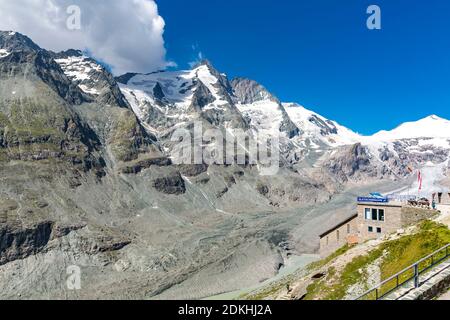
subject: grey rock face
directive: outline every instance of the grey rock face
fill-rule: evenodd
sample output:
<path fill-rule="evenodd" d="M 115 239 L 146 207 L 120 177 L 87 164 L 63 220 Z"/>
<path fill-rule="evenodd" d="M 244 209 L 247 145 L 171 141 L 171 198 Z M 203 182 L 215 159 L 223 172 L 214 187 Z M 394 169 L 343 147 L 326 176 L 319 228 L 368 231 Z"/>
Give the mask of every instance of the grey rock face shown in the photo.
<path fill-rule="evenodd" d="M 124 167 L 122 169 L 122 173 L 127 174 L 136 174 L 140 172 L 145 169 L 149 168 L 152 166 L 157 166 L 159 167 L 168 166 L 172 165 L 172 161 L 168 158 L 164 157 L 160 157 L 156 158 L 152 158 L 139 161 L 137 161 L 134 163 L 129 163 Z"/>
<path fill-rule="evenodd" d="M 117 105 L 123 108 L 127 108 L 129 107 L 113 75 L 96 61 L 90 58 L 83 56 L 82 52 L 71 49 L 66 51 L 54 54 L 52 52 L 52 57 L 60 66 L 73 83 L 83 90 L 85 94 L 89 95 L 99 103 L 106 105 Z"/>
<path fill-rule="evenodd" d="M 124 84 L 126 85 L 130 79 L 137 75 L 137 73 L 126 73 L 126 74 L 116 77 L 115 76 L 115 80 L 119 83 Z"/>
<path fill-rule="evenodd" d="M 222 126 L 226 123 L 230 123 L 233 128 L 249 129 L 246 121 L 242 116 L 242 115 L 236 107 L 234 102 L 235 100 L 233 96 L 232 87 L 227 78 L 216 70 L 209 61 L 203 61 L 200 65 L 206 66 L 211 74 L 217 79 L 217 83 L 213 87 L 217 90 L 217 94 L 228 103 L 220 110 L 212 109 L 202 112 L 202 117 L 214 126 Z M 201 109 L 205 106 L 215 101 L 215 99 L 211 92 L 202 84 L 196 89 L 194 97 L 193 105 L 198 105 Z"/>
<path fill-rule="evenodd" d="M 207 87 L 200 81 L 198 81 L 194 90 L 194 95 L 192 100 L 191 107 L 192 112 L 202 112 L 202 109 L 216 100 Z"/>
<path fill-rule="evenodd" d="M 445 149 L 433 148 L 434 156 L 409 153 L 411 146 L 424 152 L 433 150 L 416 141 L 405 141 L 379 150 L 380 156 L 361 144 L 331 150 L 299 139 L 301 133 L 291 121 L 280 103 L 261 86 L 249 80 L 236 80 L 231 83 L 208 63 L 204 61 L 202 70 L 173 73 L 158 72 L 149 76 L 128 74 L 115 79 L 98 63 L 75 50 L 56 54 L 41 49 L 24 37 L 0 34 L 0 44 L 12 52 L 0 61 L 0 299 L 15 299 L 19 293 L 25 298 L 92 299 L 202 298 L 255 285 L 276 274 L 288 255 L 314 251 L 321 223 L 343 205 L 353 205 L 354 195 L 342 193 L 348 182 L 375 181 L 392 175 L 392 167 L 401 172 L 408 161 L 441 161 L 449 154 Z M 176 142 L 170 140 L 173 129 L 184 128 L 192 133 L 194 121 L 201 120 L 204 129 L 230 130 L 251 128 L 238 109 L 238 104 L 267 98 L 275 100 L 284 117 L 279 130 L 288 133 L 281 147 L 281 168 L 276 176 L 262 176 L 243 147 L 235 146 L 246 161 L 243 165 L 174 164 L 170 155 Z M 75 293 L 66 289 L 67 265 L 78 265 L 83 271 L 83 290 Z M 148 94 L 147 100 L 131 105 L 132 91 L 122 103 L 121 92 L 137 86 Z M 312 122 L 321 129 L 321 135 L 333 134 L 336 128 L 332 123 L 312 118 Z M 80 71 L 84 79 L 76 77 Z"/>
<path fill-rule="evenodd" d="M 0 48 L 7 50 L 9 52 L 16 52 L 14 51 L 23 52 L 28 52 L 26 53 L 35 52 L 41 52 L 42 50 L 38 45 L 34 43 L 31 39 L 24 35 L 16 32 L 8 31 L 0 31 Z"/>
<path fill-rule="evenodd" d="M 280 127 L 280 131 L 282 132 L 286 132 L 289 139 L 291 139 L 302 134 L 301 130 L 288 118 L 286 113 L 285 112 L 283 113 L 287 116 L 286 117 L 283 121 Z M 285 108 L 280 105 L 282 109 L 283 108 L 284 109 Z"/>
<path fill-rule="evenodd" d="M 294 124 L 288 115 L 284 107 L 279 100 L 270 93 L 261 85 L 255 81 L 249 79 L 241 78 L 235 78 L 231 83 L 231 84 L 235 98 L 239 103 L 245 104 L 249 104 L 261 101 L 267 100 L 272 101 L 276 103 L 278 108 L 282 114 L 283 119 L 280 128 L 280 132 L 284 132 L 287 133 L 289 139 L 302 134 L 301 130 Z"/>
<path fill-rule="evenodd" d="M 372 164 L 370 152 L 365 147 L 360 144 L 355 144 L 355 145 L 342 148 L 340 152 L 329 159 L 324 165 L 333 175 L 338 177 L 342 182 L 346 182 L 349 179 L 360 179 L 362 175 L 367 175 L 371 177 L 375 177 L 377 173 L 377 169 L 375 165 Z"/>
<path fill-rule="evenodd" d="M 102 158 L 97 154 L 99 142 L 98 137 L 90 127 L 81 121 L 78 115 L 71 109 L 70 105 L 76 105 L 87 101 L 83 95 L 64 74 L 59 66 L 45 50 L 38 51 L 35 46 L 25 38 L 19 51 L 13 51 L 6 57 L 0 60 L 0 85 L 3 93 L 0 99 L 0 138 L 2 147 L 0 159 L 9 160 L 36 161 L 53 159 L 60 160 L 83 171 L 94 169 L 100 177 L 104 166 Z M 23 49 L 25 44 L 30 46 L 28 50 Z"/>
<path fill-rule="evenodd" d="M 59 94 L 66 101 L 71 104 L 79 104 L 84 101 L 88 100 L 77 87 L 73 85 L 71 81 L 65 76 L 58 64 L 44 51 L 40 51 L 36 52 L 32 51 L 13 51 L 10 55 L 0 60 L 3 67 L 0 72 L 4 75 L 23 76 L 28 73 L 31 68 L 36 76 L 38 77 Z"/>
<path fill-rule="evenodd" d="M 195 177 L 203 173 L 207 172 L 208 168 L 208 165 L 204 164 L 200 164 L 198 165 L 179 165 L 178 168 L 181 174 L 188 177 Z"/>
<path fill-rule="evenodd" d="M 3 32 L 0 31 L 0 47 L 11 54 L 1 59 L 2 67 L 0 73 L 11 76 L 23 76 L 28 73 L 31 69 L 33 73 L 53 89 L 64 99 L 71 104 L 80 104 L 87 99 L 77 87 L 66 77 L 57 63 L 53 60 L 52 53 L 43 49 L 38 46 L 29 38 L 19 33 Z"/>
<path fill-rule="evenodd" d="M 169 176 L 157 178 L 154 180 L 153 185 L 157 191 L 167 194 L 169 194 L 177 195 L 184 194 L 186 191 L 186 187 L 184 181 L 179 173 L 176 173 Z"/>
<path fill-rule="evenodd" d="M 52 52 L 49 54 L 51 54 L 53 59 L 66 59 L 76 57 L 80 58 L 83 57 L 83 53 L 81 50 L 69 49 L 68 50 L 59 52 L 57 53 Z"/>
<path fill-rule="evenodd" d="M 385 147 L 381 150 L 380 151 L 380 158 L 382 162 L 388 161 L 394 157 L 395 157 L 394 153 L 390 151 L 387 147 Z"/>
<path fill-rule="evenodd" d="M 240 102 L 244 104 L 250 104 L 258 101 L 269 100 L 278 100 L 274 96 L 267 91 L 264 87 L 255 81 L 249 79 L 243 78 L 236 78 L 232 80 L 231 85 L 233 89 L 233 93 Z"/>
<path fill-rule="evenodd" d="M 338 132 L 336 126 L 330 121 L 326 122 L 314 115 L 311 117 L 310 117 L 309 121 L 313 123 L 321 129 L 321 131 L 320 129 L 322 135 L 325 136 L 332 134 L 337 134 Z"/>
<path fill-rule="evenodd" d="M 414 163 L 424 163 L 428 162 L 441 163 L 447 161 L 449 154 L 449 150 L 445 149 L 441 147 L 437 147 L 426 143 L 427 139 L 421 139 L 423 144 L 419 144 L 418 139 L 407 139 L 405 140 L 399 140 L 394 143 L 394 149 L 398 156 L 400 160 L 408 160 Z M 414 148 L 415 152 L 414 153 L 410 152 L 411 148 Z"/>
<path fill-rule="evenodd" d="M 48 243 L 51 237 L 53 226 L 52 222 L 42 222 L 32 227 L 23 229 L 19 228 L 16 229 L 8 225 L 4 226 L 0 226 L 0 265 L 4 264 L 11 261 L 24 258 L 37 253 L 44 249 L 44 248 Z"/>
<path fill-rule="evenodd" d="M 219 90 L 219 94 L 224 97 L 231 103 L 231 97 L 233 94 L 232 90 L 232 86 L 226 76 L 222 74 L 214 68 L 210 61 L 206 60 L 204 60 L 198 65 L 203 65 L 207 67 L 210 72 L 218 81 L 216 84 L 216 88 Z"/>
<path fill-rule="evenodd" d="M 158 82 L 153 89 L 153 95 L 157 100 L 162 101 L 165 97 L 165 95 L 162 88 L 161 84 Z"/>

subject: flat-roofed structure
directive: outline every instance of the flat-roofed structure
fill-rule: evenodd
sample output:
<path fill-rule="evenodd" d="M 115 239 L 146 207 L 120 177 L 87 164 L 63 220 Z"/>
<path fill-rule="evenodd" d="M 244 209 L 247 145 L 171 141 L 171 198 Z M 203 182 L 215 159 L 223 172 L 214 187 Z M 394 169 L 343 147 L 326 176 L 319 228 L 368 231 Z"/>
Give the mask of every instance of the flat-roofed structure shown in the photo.
<path fill-rule="evenodd" d="M 320 255 L 326 256 L 332 253 L 346 244 L 362 243 L 368 240 L 380 238 L 390 234 L 395 233 L 401 229 L 427 219 L 433 218 L 437 213 L 437 211 L 425 208 L 410 205 L 406 202 L 402 202 L 383 198 L 358 198 L 357 207 L 357 214 L 329 229 L 320 235 Z"/>
<path fill-rule="evenodd" d="M 396 232 L 403 227 L 402 220 L 402 212 L 403 204 L 399 202 L 391 202 L 389 201 L 384 203 L 368 202 L 358 202 L 357 208 L 358 214 L 357 222 L 360 241 L 365 241 L 371 239 L 378 238 L 388 234 Z"/>
<path fill-rule="evenodd" d="M 386 235 L 394 233 L 401 229 L 427 219 L 429 219 L 435 216 L 437 211 L 424 208 L 411 206 L 404 202 L 390 201 L 383 203 L 366 202 L 358 202 L 358 225 L 360 241 L 364 241 L 383 237 Z"/>

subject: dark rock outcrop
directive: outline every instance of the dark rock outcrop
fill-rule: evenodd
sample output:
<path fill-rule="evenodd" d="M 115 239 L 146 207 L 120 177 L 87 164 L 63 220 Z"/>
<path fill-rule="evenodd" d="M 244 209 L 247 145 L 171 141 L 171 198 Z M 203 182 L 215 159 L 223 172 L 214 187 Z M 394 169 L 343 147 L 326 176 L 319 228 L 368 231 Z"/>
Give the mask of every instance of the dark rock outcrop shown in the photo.
<path fill-rule="evenodd" d="M 13 227 L 7 224 L 0 225 L 0 265 L 19 259 L 23 259 L 31 255 L 33 255 L 43 250 L 51 238 L 54 223 L 49 221 L 45 221 L 28 228 Z"/>
<path fill-rule="evenodd" d="M 153 89 L 153 95 L 157 100 L 162 101 L 165 97 L 165 95 L 162 88 L 160 83 L 158 82 Z"/>
<path fill-rule="evenodd" d="M 368 149 L 359 143 L 352 146 L 343 147 L 339 153 L 328 160 L 324 165 L 332 175 L 338 177 L 341 182 L 347 182 L 349 178 L 354 179 L 362 178 L 363 176 L 376 177 L 377 175 L 377 167 L 375 164 L 371 165 L 371 155 Z"/>
<path fill-rule="evenodd" d="M 317 116 L 316 115 L 312 115 L 309 119 L 310 122 L 315 124 L 316 126 L 320 128 L 321 135 L 325 136 L 338 133 L 338 131 L 335 125 L 330 121 L 325 121 L 321 119 Z"/>
<path fill-rule="evenodd" d="M 142 160 L 132 165 L 129 165 L 121 169 L 122 174 L 136 174 L 140 172 L 145 169 L 149 168 L 152 166 L 157 166 L 161 167 L 168 166 L 172 165 L 172 161 L 169 158 L 165 157 L 160 157 L 158 158 L 154 158 Z"/>
<path fill-rule="evenodd" d="M 195 177 L 205 172 L 207 172 L 208 168 L 208 165 L 204 164 L 193 165 L 189 165 L 185 164 L 187 165 L 179 165 L 178 168 L 181 174 L 188 177 Z"/>
<path fill-rule="evenodd" d="M 126 73 L 126 74 L 116 77 L 115 80 L 119 83 L 123 84 L 127 84 L 130 79 L 137 75 L 137 73 Z"/>
<path fill-rule="evenodd" d="M 185 193 L 186 192 L 186 188 L 185 183 L 182 177 L 179 173 L 174 173 L 174 174 L 163 177 L 157 178 L 153 181 L 153 186 L 157 191 L 170 195 L 180 195 Z"/>

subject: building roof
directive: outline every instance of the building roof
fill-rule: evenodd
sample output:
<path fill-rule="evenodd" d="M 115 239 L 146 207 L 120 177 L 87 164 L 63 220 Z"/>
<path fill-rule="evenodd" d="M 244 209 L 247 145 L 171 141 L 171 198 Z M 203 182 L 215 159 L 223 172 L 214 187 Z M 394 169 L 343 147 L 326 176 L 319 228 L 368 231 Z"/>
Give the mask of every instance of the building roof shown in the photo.
<path fill-rule="evenodd" d="M 407 203 L 405 203 L 398 201 L 390 201 L 386 203 L 364 202 L 358 202 L 357 205 L 359 206 L 363 206 L 380 207 L 402 207 Z"/>
<path fill-rule="evenodd" d="M 351 221 L 358 217 L 358 214 L 354 214 L 354 215 L 332 228 L 321 234 L 319 237 L 322 238 L 334 231 L 338 229 L 346 224 Z"/>

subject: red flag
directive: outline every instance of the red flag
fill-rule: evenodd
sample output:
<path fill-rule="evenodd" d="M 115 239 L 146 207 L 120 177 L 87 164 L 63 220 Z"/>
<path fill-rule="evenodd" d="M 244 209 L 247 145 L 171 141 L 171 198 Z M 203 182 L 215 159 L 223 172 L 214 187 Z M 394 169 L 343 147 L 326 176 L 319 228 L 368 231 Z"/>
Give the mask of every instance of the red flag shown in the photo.
<path fill-rule="evenodd" d="M 419 171 L 418 174 L 419 192 L 422 190 L 423 181 L 423 177 L 421 173 L 421 171 Z"/>

